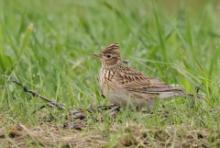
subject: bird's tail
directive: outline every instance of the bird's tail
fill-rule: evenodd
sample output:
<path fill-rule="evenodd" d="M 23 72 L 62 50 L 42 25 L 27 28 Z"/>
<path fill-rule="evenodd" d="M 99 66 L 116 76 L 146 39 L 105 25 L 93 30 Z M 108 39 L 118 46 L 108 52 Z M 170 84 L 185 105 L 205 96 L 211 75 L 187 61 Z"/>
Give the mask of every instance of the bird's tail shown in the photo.
<path fill-rule="evenodd" d="M 196 93 L 198 94 L 192 94 L 184 92 L 186 91 L 180 90 L 173 90 L 175 91 L 171 91 L 161 92 L 159 94 L 159 98 L 166 99 L 166 98 L 179 97 L 193 98 L 198 99 L 204 99 L 204 96 L 200 94 Z"/>

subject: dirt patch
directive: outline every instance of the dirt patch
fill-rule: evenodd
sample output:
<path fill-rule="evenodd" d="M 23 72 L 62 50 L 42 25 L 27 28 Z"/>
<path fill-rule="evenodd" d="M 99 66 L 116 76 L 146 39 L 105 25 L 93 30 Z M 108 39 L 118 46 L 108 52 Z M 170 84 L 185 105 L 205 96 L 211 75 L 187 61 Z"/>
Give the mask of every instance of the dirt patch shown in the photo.
<path fill-rule="evenodd" d="M 47 124 L 31 128 L 27 128 L 25 125 L 21 124 L 17 124 L 7 133 L 9 134 L 5 134 L 4 138 L 0 138 L 0 143 L 3 143 L 6 147 L 6 145 L 11 147 L 15 146 L 22 147 L 27 147 L 35 145 L 38 145 L 46 147 L 50 146 L 53 147 L 60 147 L 64 146 L 73 147 L 97 147 L 101 145 L 105 144 L 105 140 L 103 138 L 100 134 L 94 134 L 96 133 L 91 134 L 86 132 L 80 132 L 76 130 L 69 130 L 71 129 L 66 130 L 56 126 Z"/>
<path fill-rule="evenodd" d="M 209 141 L 210 137 L 214 138 L 207 129 L 193 129 L 192 127 L 183 125 L 175 127 L 174 126 L 170 126 L 166 128 L 162 129 L 157 128 L 153 129 L 148 129 L 142 126 L 143 125 L 133 124 L 129 124 L 124 128 L 123 135 L 119 140 L 117 144 L 117 147 L 165 147 L 202 147 L 207 148 L 205 147 L 210 147 Z"/>
<path fill-rule="evenodd" d="M 98 127 L 87 123 L 87 116 L 77 111 L 72 111 L 68 115 L 64 124 L 57 125 L 53 122 L 43 122 L 37 126 L 27 126 L 21 123 L 5 124 L 11 121 L 6 121 L 0 116 L 1 121 L 0 125 L 0 146 L 9 147 L 32 147 L 34 146 L 51 147 L 107 147 L 110 145 L 116 147 L 185 147 L 220 147 L 220 132 L 211 129 L 203 128 L 193 127 L 189 125 L 175 125 L 164 127 L 159 128 L 155 127 L 148 128 L 142 124 L 136 122 L 120 123 L 113 122 L 106 127 L 106 123 L 101 120 L 96 120 L 99 118 L 95 117 L 94 122 L 97 121 Z M 117 137 L 116 141 L 111 140 Z"/>
<path fill-rule="evenodd" d="M 115 123 L 110 127 L 108 135 L 107 134 L 94 128 L 87 128 L 83 130 L 79 130 L 67 129 L 57 126 L 50 124 L 45 124 L 38 126 L 29 128 L 22 124 L 18 124 L 11 128 L 11 130 L 2 134 L 1 131 L 0 143 L 5 146 L 12 147 L 18 146 L 19 147 L 28 147 L 36 145 L 46 147 L 65 147 L 63 146 L 72 147 L 106 147 L 109 141 L 111 136 L 114 136 L 120 133 L 119 137 L 113 147 L 178 147 L 211 147 L 219 145 L 218 139 L 220 136 L 217 132 L 212 132 L 205 129 L 195 129 L 192 127 L 183 125 L 174 127 L 175 126 L 169 126 L 163 129 L 155 128 L 148 129 L 142 125 L 135 123 L 128 123 L 124 125 L 119 125 Z"/>

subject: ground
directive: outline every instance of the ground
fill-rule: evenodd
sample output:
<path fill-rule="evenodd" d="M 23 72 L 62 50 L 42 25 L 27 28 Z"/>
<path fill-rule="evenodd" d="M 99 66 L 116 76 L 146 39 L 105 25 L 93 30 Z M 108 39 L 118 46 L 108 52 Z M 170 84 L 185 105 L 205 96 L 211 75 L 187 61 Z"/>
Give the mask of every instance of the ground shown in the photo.
<path fill-rule="evenodd" d="M 0 139 L 0 147 L 219 147 L 220 143 L 219 127 L 220 119 L 220 83 L 219 79 L 220 73 L 220 20 L 217 16 L 220 12 L 220 3 L 216 0 L 196 0 L 192 1 L 156 0 L 135 0 L 110 1 L 98 0 L 83 0 L 79 1 L 73 0 L 39 0 L 35 1 L 21 0 L 0 0 Z M 100 64 L 97 60 L 93 58 L 92 54 L 97 53 L 108 44 L 114 42 L 120 43 L 122 57 L 130 65 L 151 77 L 156 77 L 169 84 L 178 84 L 188 92 L 195 94 L 199 91 L 205 99 L 176 98 L 165 101 L 157 101 L 150 112 L 135 111 L 128 107 L 121 108 L 119 112 L 113 114 L 108 110 L 94 110 L 90 113 L 87 109 L 92 106 L 109 105 L 108 99 L 101 96 L 97 81 Z M 39 94 L 55 101 L 65 104 L 65 110 L 60 110 L 55 107 L 49 107 L 45 101 L 24 91 L 21 87 L 11 81 L 16 79 L 28 88 L 35 91 Z M 40 109 L 44 104 L 44 108 Z"/>

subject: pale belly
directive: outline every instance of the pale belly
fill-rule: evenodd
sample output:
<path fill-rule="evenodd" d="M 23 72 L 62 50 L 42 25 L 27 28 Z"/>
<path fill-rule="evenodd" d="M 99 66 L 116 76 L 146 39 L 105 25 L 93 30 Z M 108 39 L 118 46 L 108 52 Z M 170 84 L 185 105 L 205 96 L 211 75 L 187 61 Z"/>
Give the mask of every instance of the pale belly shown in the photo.
<path fill-rule="evenodd" d="M 119 105 L 122 106 L 130 105 L 138 107 L 146 107 L 150 105 L 151 105 L 151 103 L 142 98 L 139 98 L 135 97 L 130 93 L 122 88 L 115 86 L 114 87 L 110 84 L 108 84 L 112 82 L 110 82 L 100 81 L 100 87 L 103 95 L 113 104 Z"/>

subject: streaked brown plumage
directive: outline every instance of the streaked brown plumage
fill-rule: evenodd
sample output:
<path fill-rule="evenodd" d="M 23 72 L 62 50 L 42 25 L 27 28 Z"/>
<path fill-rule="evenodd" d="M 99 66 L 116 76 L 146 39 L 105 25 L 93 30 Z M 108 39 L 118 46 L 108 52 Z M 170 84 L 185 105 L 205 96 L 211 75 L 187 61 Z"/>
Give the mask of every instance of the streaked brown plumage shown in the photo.
<path fill-rule="evenodd" d="M 100 58 L 102 64 L 99 76 L 99 82 L 102 93 L 105 96 L 114 104 L 121 105 L 131 104 L 137 106 L 137 107 L 150 106 L 157 97 L 161 99 L 168 98 L 178 96 L 189 96 L 180 88 L 167 85 L 160 81 L 156 79 L 147 77 L 142 73 L 135 70 L 129 67 L 125 64 L 121 60 L 119 48 L 118 44 L 111 44 L 105 48 L 101 53 L 95 56 Z"/>

